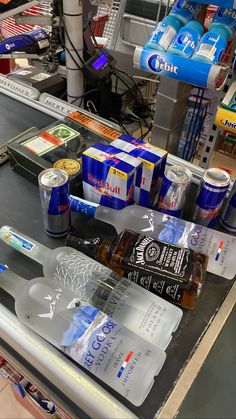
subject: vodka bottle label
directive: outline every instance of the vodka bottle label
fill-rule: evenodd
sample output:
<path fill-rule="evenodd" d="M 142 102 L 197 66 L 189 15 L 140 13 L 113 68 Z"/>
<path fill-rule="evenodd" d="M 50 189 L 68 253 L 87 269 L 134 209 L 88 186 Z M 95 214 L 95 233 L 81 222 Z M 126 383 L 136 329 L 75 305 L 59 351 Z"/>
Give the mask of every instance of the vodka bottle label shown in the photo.
<path fill-rule="evenodd" d="M 110 317 L 114 317 L 125 325 L 130 328 L 132 323 L 132 330 L 137 332 L 152 341 L 157 343 L 158 330 L 160 334 L 159 346 L 162 347 L 162 338 L 160 324 L 162 322 L 167 310 L 166 306 L 153 298 L 145 296 L 137 292 L 136 285 L 129 280 L 119 276 L 104 266 L 82 254 L 78 258 L 78 252 L 75 250 L 61 258 L 53 275 L 55 280 L 64 286 L 66 285 L 73 289 L 81 300 L 90 302 Z M 124 313 L 129 311 L 132 304 L 137 305 L 137 315 L 135 319 L 131 319 L 129 316 L 124 319 Z M 140 294 L 143 298 L 140 302 Z M 93 279 L 96 274 L 96 281 Z M 80 280 L 76 279 L 79 275 Z M 169 344 L 165 342 L 164 346 Z"/>
<path fill-rule="evenodd" d="M 25 238 L 20 235 L 15 233 L 11 231 L 9 231 L 8 227 L 4 226 L 1 229 L 0 235 L 3 240 L 10 246 L 14 248 L 19 251 L 24 250 L 28 252 L 32 251 L 35 245 Z"/>

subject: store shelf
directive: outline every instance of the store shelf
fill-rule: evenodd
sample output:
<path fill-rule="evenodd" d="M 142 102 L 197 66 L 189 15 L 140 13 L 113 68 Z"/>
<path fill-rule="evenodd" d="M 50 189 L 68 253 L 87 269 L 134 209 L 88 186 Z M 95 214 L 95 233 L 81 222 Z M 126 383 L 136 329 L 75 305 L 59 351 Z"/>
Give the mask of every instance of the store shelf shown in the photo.
<path fill-rule="evenodd" d="M 179 56 L 142 47 L 136 47 L 134 55 L 134 67 L 161 76 L 170 78 L 203 88 L 207 88 L 215 90 L 220 90 L 224 85 L 228 76 L 230 69 L 228 66 L 224 67 L 217 65 L 212 65 L 204 62 L 194 61 L 190 59 Z"/>
<path fill-rule="evenodd" d="M 20 6 L 5 12 L 0 14 L 0 21 L 1 21 L 8 18 L 16 15 L 34 7 L 35 6 L 36 6 L 42 1 L 38 0 L 34 0 L 29 2 L 28 2 L 23 5 Z"/>
<path fill-rule="evenodd" d="M 208 4 L 222 7 L 227 8 L 236 8 L 236 1 L 234 0 L 224 0 L 222 3 L 222 0 L 199 0 L 201 1 L 196 0 L 192 0 L 192 1 L 203 4 Z"/>

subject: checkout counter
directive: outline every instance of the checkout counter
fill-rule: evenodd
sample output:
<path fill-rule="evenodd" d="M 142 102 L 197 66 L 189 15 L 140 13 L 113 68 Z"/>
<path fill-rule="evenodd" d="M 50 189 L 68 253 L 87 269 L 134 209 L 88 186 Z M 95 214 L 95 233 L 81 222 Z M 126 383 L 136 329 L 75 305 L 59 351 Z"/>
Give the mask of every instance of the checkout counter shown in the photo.
<path fill-rule="evenodd" d="M 182 321 L 167 350 L 167 359 L 149 395 L 141 407 L 136 407 L 74 363 L 43 339 L 21 324 L 14 314 L 14 303 L 12 298 L 1 289 L 0 296 L 0 354 L 4 357 L 30 381 L 66 412 L 72 418 L 133 418 L 137 417 L 146 419 L 174 417 L 201 367 L 209 351 L 232 310 L 236 299 L 234 280 L 230 281 L 209 273 L 195 311 L 185 311 Z M 42 216 L 38 188 L 11 170 L 9 163 L 5 162 L 0 168 L 0 192 L 1 198 L 0 217 L 1 225 L 11 225 L 52 249 L 63 244 L 63 239 L 52 239 L 45 234 L 42 225 Z M 58 119 L 63 118 L 68 110 L 65 103 L 65 109 L 43 104 L 7 91 L 0 87 L 0 145 L 33 126 L 43 128 Z M 29 279 L 42 276 L 42 267 L 0 242 L 1 263 L 6 264 L 14 271 L 25 278 Z M 75 227 L 93 231 L 94 227 L 103 230 L 103 224 L 91 219 L 85 222 L 85 218 L 77 215 L 73 219 Z M 195 185 L 199 182 L 203 169 L 192 166 Z M 169 160 L 173 163 L 180 160 L 170 155 Z M 181 164 L 189 166 L 189 164 L 181 160 Z"/>

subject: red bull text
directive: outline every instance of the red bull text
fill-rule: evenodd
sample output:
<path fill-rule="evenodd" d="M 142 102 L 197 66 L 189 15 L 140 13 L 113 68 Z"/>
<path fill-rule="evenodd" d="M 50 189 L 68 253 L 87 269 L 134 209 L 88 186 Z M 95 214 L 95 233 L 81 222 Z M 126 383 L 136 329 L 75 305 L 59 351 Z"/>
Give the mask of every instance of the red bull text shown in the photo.
<path fill-rule="evenodd" d="M 68 234 L 71 225 L 69 191 L 69 175 L 63 170 L 54 168 L 50 168 L 41 172 L 38 179 L 43 215 L 43 221 L 45 230 L 48 235 L 54 237 L 62 237 Z"/>
<path fill-rule="evenodd" d="M 141 164 L 139 160 L 126 154 L 112 145 L 106 145 L 101 143 L 97 143 L 92 147 L 88 148 L 82 155 L 83 185 L 84 198 L 90 201 L 106 206 L 117 209 L 120 209 L 134 202 L 134 191 L 137 171 Z"/>

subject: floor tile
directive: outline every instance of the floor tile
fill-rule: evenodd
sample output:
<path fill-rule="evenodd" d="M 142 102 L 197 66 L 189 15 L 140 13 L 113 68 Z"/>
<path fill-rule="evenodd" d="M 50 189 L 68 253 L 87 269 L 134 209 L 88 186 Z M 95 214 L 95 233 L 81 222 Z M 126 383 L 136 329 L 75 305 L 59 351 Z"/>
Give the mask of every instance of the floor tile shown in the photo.
<path fill-rule="evenodd" d="M 0 393 L 0 419 L 34 419 L 34 417 L 16 400 L 11 389 L 11 386 L 8 384 Z"/>
<path fill-rule="evenodd" d="M 0 377 L 0 393 L 2 389 L 8 384 L 7 380 L 3 377 L 2 376 L 1 374 Z"/>

